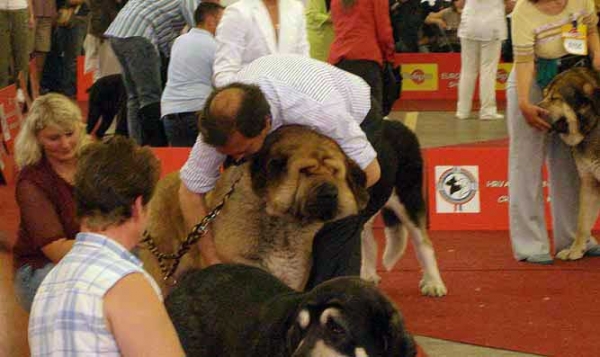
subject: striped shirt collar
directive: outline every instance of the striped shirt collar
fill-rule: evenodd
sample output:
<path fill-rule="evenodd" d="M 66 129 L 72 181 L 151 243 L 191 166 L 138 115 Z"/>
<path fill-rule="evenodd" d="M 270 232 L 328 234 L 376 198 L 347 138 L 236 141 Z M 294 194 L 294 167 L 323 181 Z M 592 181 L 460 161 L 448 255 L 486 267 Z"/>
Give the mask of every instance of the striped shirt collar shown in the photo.
<path fill-rule="evenodd" d="M 104 248 L 113 253 L 121 258 L 131 262 L 137 266 L 142 267 L 143 263 L 130 251 L 114 240 L 106 236 L 100 234 L 89 232 L 79 232 L 76 237 L 76 244 L 81 244 L 87 246 L 100 248 Z"/>

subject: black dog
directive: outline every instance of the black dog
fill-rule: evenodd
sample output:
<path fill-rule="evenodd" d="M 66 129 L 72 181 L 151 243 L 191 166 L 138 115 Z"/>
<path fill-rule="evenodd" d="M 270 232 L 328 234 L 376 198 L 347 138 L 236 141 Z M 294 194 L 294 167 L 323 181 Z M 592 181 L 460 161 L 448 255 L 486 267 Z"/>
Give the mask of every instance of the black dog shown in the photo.
<path fill-rule="evenodd" d="M 369 356 L 392 357 L 416 356 L 414 340 L 405 330 L 401 316 L 388 299 L 372 284 L 356 278 L 337 278 L 324 283 L 307 293 L 296 292 L 262 269 L 243 265 L 221 264 L 188 273 L 166 299 L 165 304 L 187 355 L 194 357 L 208 356 L 247 357 L 319 356 L 326 357 L 364 357 Z"/>
<path fill-rule="evenodd" d="M 99 78 L 88 90 L 89 94 L 89 106 L 86 133 L 92 134 L 99 139 L 103 138 L 106 132 L 111 125 L 115 117 L 117 117 L 117 124 L 115 134 L 128 136 L 127 123 L 127 96 L 125 87 L 120 73 Z"/>

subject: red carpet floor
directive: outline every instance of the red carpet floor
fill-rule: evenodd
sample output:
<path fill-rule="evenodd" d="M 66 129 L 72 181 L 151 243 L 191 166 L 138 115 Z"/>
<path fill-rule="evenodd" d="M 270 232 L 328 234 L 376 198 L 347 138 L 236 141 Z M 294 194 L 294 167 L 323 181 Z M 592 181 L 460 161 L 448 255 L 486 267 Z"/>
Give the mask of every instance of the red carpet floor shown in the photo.
<path fill-rule="evenodd" d="M 600 258 L 587 258 L 577 262 L 557 262 L 552 266 L 539 266 L 513 261 L 507 232 L 431 232 L 443 277 L 450 293 L 444 298 L 430 298 L 419 296 L 417 288 L 420 274 L 412 249 L 408 250 L 404 258 L 391 273 L 381 273 L 383 290 L 394 299 L 403 313 L 411 331 L 416 334 L 479 345 L 552 356 L 600 356 L 600 345 L 596 342 L 600 315 L 600 306 L 596 303 L 600 294 Z"/>

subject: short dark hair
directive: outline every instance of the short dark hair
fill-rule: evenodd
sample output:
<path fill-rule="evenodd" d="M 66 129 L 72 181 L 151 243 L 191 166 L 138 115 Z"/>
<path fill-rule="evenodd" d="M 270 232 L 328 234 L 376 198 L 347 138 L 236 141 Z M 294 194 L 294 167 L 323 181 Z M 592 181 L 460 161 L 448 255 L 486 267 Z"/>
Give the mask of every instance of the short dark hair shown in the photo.
<path fill-rule="evenodd" d="M 214 90 L 208 98 L 203 111 L 200 116 L 199 126 L 199 130 L 207 144 L 214 146 L 224 146 L 233 132 L 237 131 L 245 137 L 250 139 L 257 136 L 265 129 L 267 122 L 267 117 L 271 116 L 270 106 L 259 86 L 240 83 L 236 82 Z M 238 111 L 234 117 L 223 113 L 210 111 L 212 102 L 217 95 L 223 91 L 232 89 L 238 89 L 243 93 Z"/>
<path fill-rule="evenodd" d="M 117 136 L 104 143 L 100 142 L 87 145 L 83 150 L 78 160 L 74 184 L 75 188 L 75 200 L 78 218 L 84 220 L 88 226 L 98 229 L 103 229 L 112 225 L 120 225 L 132 216 L 132 207 L 136 199 L 141 196 L 143 205 L 147 204 L 151 198 L 160 174 L 160 163 L 148 147 L 140 147 L 131 139 Z"/>
<path fill-rule="evenodd" d="M 213 2 L 204 1 L 199 4 L 194 13 L 194 19 L 197 24 L 202 24 L 205 20 L 208 15 L 216 15 L 218 12 L 223 10 L 224 8 L 223 6 L 217 3 Z"/>

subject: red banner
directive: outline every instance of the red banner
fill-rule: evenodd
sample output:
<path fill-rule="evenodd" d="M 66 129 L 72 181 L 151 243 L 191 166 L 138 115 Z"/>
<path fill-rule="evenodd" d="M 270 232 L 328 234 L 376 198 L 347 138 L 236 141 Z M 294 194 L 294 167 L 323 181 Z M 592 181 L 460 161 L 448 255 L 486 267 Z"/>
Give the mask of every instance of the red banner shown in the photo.
<path fill-rule="evenodd" d="M 402 99 L 457 99 L 457 89 L 460 76 L 460 70 L 461 64 L 460 53 L 403 53 L 396 55 L 396 62 L 402 66 L 403 84 Z M 512 63 L 500 63 L 497 73 L 496 92 L 497 98 L 501 99 L 505 98 L 505 85 L 510 71 L 512 67 Z M 478 89 L 475 92 L 475 100 L 478 96 Z"/>
<path fill-rule="evenodd" d="M 89 96 L 87 91 L 93 83 L 93 73 L 91 72 L 85 73 L 85 56 L 78 56 L 77 61 L 77 101 L 88 101 Z"/>
<path fill-rule="evenodd" d="M 21 108 L 16 98 L 17 90 L 16 85 L 13 84 L 4 88 L 0 89 L 0 125 L 2 137 L 2 140 L 6 146 L 9 152 L 12 152 L 15 138 L 19 131 L 21 126 L 22 118 Z"/>
<path fill-rule="evenodd" d="M 488 146 L 477 145 L 434 148 L 424 150 L 424 156 L 426 168 L 426 181 L 428 201 L 429 225 L 430 230 L 508 230 L 508 204 L 509 200 L 508 187 L 508 151 L 505 141 L 497 141 Z M 546 221 L 551 230 L 551 220 L 548 193 L 547 176 L 544 169 L 544 196 L 546 200 Z M 594 229 L 600 229 L 600 220 L 598 220 Z"/>

